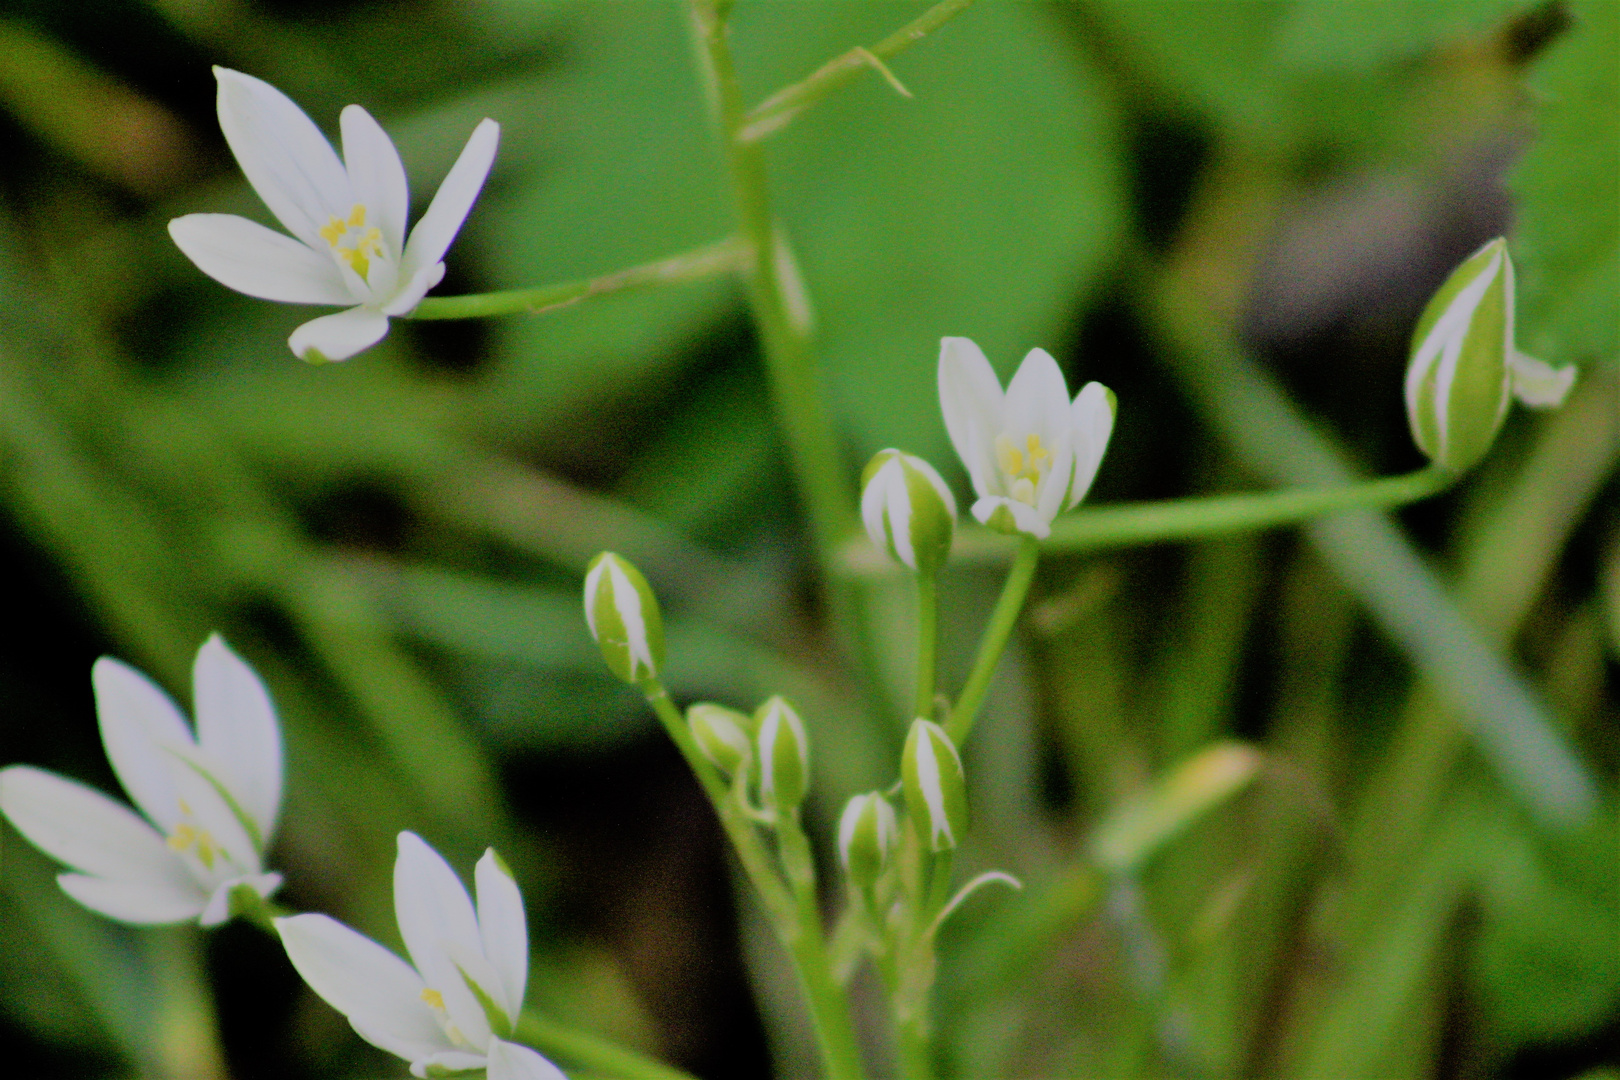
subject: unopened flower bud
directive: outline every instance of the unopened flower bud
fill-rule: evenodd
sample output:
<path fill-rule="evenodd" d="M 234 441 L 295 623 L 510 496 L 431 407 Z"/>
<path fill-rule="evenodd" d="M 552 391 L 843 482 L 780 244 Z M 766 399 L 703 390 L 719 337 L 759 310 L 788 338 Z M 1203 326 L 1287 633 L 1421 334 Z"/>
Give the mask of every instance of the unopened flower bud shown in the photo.
<path fill-rule="evenodd" d="M 752 756 L 752 720 L 747 715 L 714 703 L 700 703 L 690 706 L 686 715 L 688 724 L 701 753 L 729 778 L 735 774 Z"/>
<path fill-rule="evenodd" d="M 944 563 L 950 549 L 957 510 L 953 495 L 935 469 L 925 460 L 891 448 L 879 452 L 863 471 L 861 509 L 864 525 L 874 544 L 914 571 L 931 573 Z"/>
<path fill-rule="evenodd" d="M 903 751 L 901 767 L 902 784 L 908 811 L 917 828 L 920 838 L 935 853 L 955 849 L 967 829 L 968 813 L 963 769 L 955 746 L 942 728 L 928 719 L 917 718 L 913 723 Z"/>
<path fill-rule="evenodd" d="M 840 819 L 838 835 L 838 850 L 841 863 L 850 882 L 860 888 L 870 888 L 886 867 L 889 856 L 897 840 L 897 824 L 894 809 L 881 793 L 875 791 L 854 796 L 846 805 Z"/>
<path fill-rule="evenodd" d="M 1574 379 L 1573 367 L 1556 368 L 1519 352 L 1515 346 L 1515 275 L 1505 241 L 1499 237 L 1483 246 L 1456 269 L 1428 303 L 1415 330 L 1405 384 L 1408 418 L 1414 440 L 1436 465 L 1459 472 L 1470 468 L 1487 452 L 1501 426 L 1513 395 L 1535 408 L 1560 404 Z"/>
<path fill-rule="evenodd" d="M 664 644 L 660 611 L 656 599 L 644 578 L 632 564 L 612 552 L 602 552 L 590 562 L 584 585 L 584 608 L 587 624 L 609 667 L 620 678 L 634 685 L 657 676 L 664 660 Z"/>
<path fill-rule="evenodd" d="M 760 764 L 760 798 L 765 807 L 775 812 L 795 809 L 806 795 L 809 779 L 809 743 L 802 721 L 792 706 L 779 696 L 772 696 L 755 713 L 757 732 L 755 743 Z"/>

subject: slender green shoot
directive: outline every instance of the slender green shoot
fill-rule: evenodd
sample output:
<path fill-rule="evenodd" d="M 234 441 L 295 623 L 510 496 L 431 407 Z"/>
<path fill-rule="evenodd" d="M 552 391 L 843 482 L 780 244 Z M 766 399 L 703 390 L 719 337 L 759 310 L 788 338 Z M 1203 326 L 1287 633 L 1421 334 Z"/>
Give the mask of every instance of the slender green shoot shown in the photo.
<path fill-rule="evenodd" d="M 542 314 L 577 304 L 595 297 L 646 287 L 694 282 L 742 270 L 746 248 L 733 236 L 702 247 L 593 278 L 542 286 L 487 293 L 425 298 L 408 317 L 420 320 L 468 319 L 515 314 Z"/>
<path fill-rule="evenodd" d="M 857 46 L 831 60 L 804 79 L 780 90 L 747 112 L 736 136 L 741 142 L 757 142 L 782 129 L 800 114 L 867 69 L 875 71 L 903 96 L 912 96 L 887 67 L 885 61 L 909 47 L 969 7 L 975 0 L 942 0 L 910 23 L 871 47 Z"/>
<path fill-rule="evenodd" d="M 957 746 L 961 747 L 969 733 L 986 696 L 990 681 L 1009 640 L 1033 579 L 1040 549 L 1038 540 L 1022 534 L 1018 539 L 1017 553 L 1002 592 L 981 641 L 981 645 L 968 679 L 950 714 L 944 730 Z"/>
<path fill-rule="evenodd" d="M 932 720 L 936 687 L 937 628 L 937 574 L 918 572 L 914 578 L 917 595 L 917 654 L 914 716 Z"/>

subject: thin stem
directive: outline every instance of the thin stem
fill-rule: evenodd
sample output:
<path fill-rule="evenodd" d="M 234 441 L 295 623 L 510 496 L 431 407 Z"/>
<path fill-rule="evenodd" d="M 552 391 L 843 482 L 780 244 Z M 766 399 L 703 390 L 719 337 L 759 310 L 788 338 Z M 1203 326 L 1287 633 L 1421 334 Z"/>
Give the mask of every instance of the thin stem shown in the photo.
<path fill-rule="evenodd" d="M 1154 502 L 1083 508 L 1054 522 L 1050 536 L 1039 543 L 1043 551 L 1072 553 L 1159 542 L 1215 538 L 1304 522 L 1356 509 L 1388 509 L 1416 502 L 1444 491 L 1456 481 L 1457 474 L 1432 466 L 1410 473 L 1345 484 L 1290 488 L 1271 492 L 1192 497 Z M 1009 559 L 1011 545 L 1002 535 L 987 529 L 959 529 L 949 558 L 956 564 L 1001 562 Z M 889 571 L 892 562 L 853 542 L 845 548 L 844 565 L 847 571 L 865 574 Z"/>
<path fill-rule="evenodd" d="M 934 719 L 933 703 L 936 691 L 937 621 L 937 575 L 931 572 L 915 574 L 917 597 L 917 650 L 915 702 L 914 717 Z"/>
<path fill-rule="evenodd" d="M 792 888 L 777 876 L 761 837 L 711 763 L 702 754 L 681 715 L 660 683 L 650 680 L 642 686 L 648 700 L 706 791 L 749 879 L 761 895 L 782 944 L 793 959 L 804 992 L 828 1080 L 861 1080 L 864 1074 L 847 998 L 832 972 L 815 901 L 814 874 L 808 841 L 795 821 L 785 814 L 777 829 Z"/>
<path fill-rule="evenodd" d="M 747 112 L 736 138 L 744 142 L 757 142 L 783 128 L 801 113 L 853 79 L 865 69 L 874 69 L 901 92 L 909 96 L 882 62 L 899 53 L 971 6 L 974 0 L 942 0 L 916 19 L 870 48 L 857 46 L 828 62 L 804 79 L 780 90 Z"/>
<path fill-rule="evenodd" d="M 644 1056 L 601 1037 L 559 1024 L 530 1011 L 525 1011 L 518 1020 L 515 1035 L 518 1041 L 550 1057 L 556 1057 L 590 1071 L 627 1080 L 695 1080 L 690 1074 Z"/>
<path fill-rule="evenodd" d="M 946 732 L 957 746 L 961 747 L 970 731 L 988 690 L 991 678 L 1008 642 L 1032 582 L 1039 555 L 1039 543 L 1031 536 L 1021 535 L 1015 559 L 981 642 L 980 648 L 969 676 L 945 726 Z"/>
<path fill-rule="evenodd" d="M 425 298 L 408 317 L 421 320 L 465 319 L 514 314 L 541 314 L 573 305 L 593 297 L 643 287 L 699 281 L 741 269 L 747 248 L 732 236 L 709 245 L 593 278 L 549 285 L 487 293 Z"/>
<path fill-rule="evenodd" d="M 848 1002 L 842 986 L 836 981 L 826 946 L 816 894 L 814 865 L 809 842 L 798 820 L 797 812 L 783 814 L 777 825 L 779 849 L 797 907 L 797 933 L 790 945 L 809 1003 L 815 1031 L 829 1080 L 860 1077 L 864 1074 Z"/>
<path fill-rule="evenodd" d="M 822 571 L 832 571 L 837 547 L 848 533 L 856 497 L 842 463 L 835 431 L 809 346 L 803 312 L 806 307 L 794 274 L 785 273 L 792 260 L 772 218 L 762 148 L 740 141 L 737 135 L 744 116 L 741 95 L 729 49 L 728 28 L 720 6 L 706 0 L 688 0 L 700 56 L 717 121 L 731 184 L 735 217 L 748 254 L 748 300 L 760 333 L 776 413 L 785 437 L 798 492 L 806 507 Z"/>

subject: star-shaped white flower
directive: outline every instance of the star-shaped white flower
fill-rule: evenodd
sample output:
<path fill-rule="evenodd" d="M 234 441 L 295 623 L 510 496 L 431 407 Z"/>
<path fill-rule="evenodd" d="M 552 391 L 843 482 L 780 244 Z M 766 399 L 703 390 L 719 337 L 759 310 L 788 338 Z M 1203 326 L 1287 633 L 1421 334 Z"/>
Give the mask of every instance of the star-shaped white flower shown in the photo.
<path fill-rule="evenodd" d="M 563 1074 L 539 1053 L 508 1041 L 522 1009 L 528 971 L 528 944 L 522 897 L 508 869 L 491 849 L 475 865 L 476 907 L 458 877 L 441 856 L 413 833 L 401 832 L 394 876 L 396 918 L 412 963 L 327 916 L 307 913 L 274 921 L 293 966 L 317 994 L 346 1017 L 364 1040 L 405 1060 L 414 1076 L 488 1068 L 488 1080 L 565 1080 Z"/>
<path fill-rule="evenodd" d="M 214 926 L 229 917 L 231 890 L 244 884 L 266 898 L 280 886 L 281 875 L 263 871 L 262 858 L 278 817 L 283 781 L 281 740 L 273 707 L 258 676 L 215 634 L 200 649 L 194 667 L 196 737 L 170 698 L 142 674 L 107 656 L 95 663 L 92 676 L 102 739 L 113 770 L 144 818 L 90 787 L 37 768 L 16 765 L 0 771 L 0 810 L 27 840 L 74 870 L 57 877 L 63 890 L 91 910 L 133 924 L 165 924 L 197 918 L 202 926 Z"/>
<path fill-rule="evenodd" d="M 938 376 L 941 405 L 950 439 L 969 473 L 977 498 L 971 510 L 976 520 L 1006 532 L 1022 532 L 1040 539 L 1048 536 L 1055 515 L 1078 504 L 1090 488 L 1111 435 L 1116 408 L 1113 392 L 1096 381 L 1086 384 L 1071 404 L 1063 375 L 1052 357 L 1040 348 L 1030 350 L 1005 392 L 981 350 L 970 339 L 951 337 L 942 339 Z"/>
<path fill-rule="evenodd" d="M 176 244 L 204 272 L 232 289 L 260 298 L 287 303 L 345 305 L 349 309 L 301 324 L 288 340 L 294 354 L 311 361 L 347 359 L 385 336 L 389 317 L 408 314 L 444 276 L 442 257 L 466 218 L 491 168 L 499 137 L 499 124 L 487 118 L 478 125 L 420 221 L 405 238 L 409 202 L 405 170 L 391 140 L 363 107 L 349 104 L 341 113 L 342 161 L 309 117 L 279 90 L 252 76 L 216 66 L 218 118 L 229 147 L 256 192 L 292 237 L 231 214 L 192 214 L 170 221 L 169 231 Z"/>

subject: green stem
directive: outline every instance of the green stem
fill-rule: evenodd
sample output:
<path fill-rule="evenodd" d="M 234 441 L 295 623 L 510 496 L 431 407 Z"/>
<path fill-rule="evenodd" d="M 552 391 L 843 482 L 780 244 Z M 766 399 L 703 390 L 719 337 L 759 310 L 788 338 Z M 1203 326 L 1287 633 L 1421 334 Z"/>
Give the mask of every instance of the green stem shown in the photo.
<path fill-rule="evenodd" d="M 910 96 L 883 65 L 883 61 L 899 53 L 971 6 L 974 0 L 942 0 L 913 21 L 870 48 L 855 47 L 828 62 L 804 79 L 780 90 L 747 112 L 736 137 L 743 142 L 756 142 L 780 130 L 804 111 L 869 68 L 873 68 L 906 96 Z"/>
<path fill-rule="evenodd" d="M 1390 509 L 1425 499 L 1451 487 L 1458 474 L 1432 466 L 1410 473 L 1351 483 L 1291 488 L 1268 492 L 1192 497 L 1162 501 L 1084 508 L 1055 520 L 1050 536 L 1039 543 L 1044 552 L 1072 553 L 1160 542 L 1215 538 L 1299 523 L 1356 509 Z M 1010 543 L 1000 534 L 984 528 L 959 529 L 949 557 L 956 564 L 1004 562 L 1011 556 Z M 843 565 L 848 572 L 865 574 L 891 571 L 892 561 L 857 541 L 846 546 Z"/>
<path fill-rule="evenodd" d="M 1021 535 L 1015 559 L 981 642 L 980 648 L 969 676 L 945 726 L 946 732 L 959 748 L 963 745 L 986 695 L 991 678 L 1008 642 L 1032 582 L 1039 554 L 1039 543 L 1032 537 Z"/>
<path fill-rule="evenodd" d="M 425 298 L 407 317 L 420 320 L 467 319 L 513 314 L 539 314 L 563 308 L 597 296 L 643 287 L 698 281 L 741 269 L 746 249 L 735 237 L 728 237 L 717 242 L 661 259 L 593 278 L 535 287 L 459 296 Z"/>
<path fill-rule="evenodd" d="M 777 824 L 784 865 L 788 868 L 792 891 L 776 874 L 762 839 L 711 763 L 702 754 L 686 723 L 660 683 L 650 680 L 642 686 L 648 700 L 706 791 L 749 879 L 761 895 L 782 944 L 790 954 L 799 975 L 828 1080 L 861 1080 L 864 1074 L 847 998 L 842 987 L 834 979 L 815 901 L 814 872 L 807 839 L 795 820 L 785 819 Z"/>
<path fill-rule="evenodd" d="M 625 1080 L 695 1080 L 690 1074 L 644 1056 L 601 1037 L 556 1023 L 531 1011 L 525 1011 L 520 1017 L 515 1031 L 516 1039 L 549 1057 L 556 1057 L 584 1069 Z"/>
<path fill-rule="evenodd" d="M 784 272 L 792 262 L 771 215 L 765 165 L 761 148 L 736 137 L 744 118 L 741 96 L 729 48 L 728 27 L 720 6 L 706 0 L 688 0 L 700 58 L 718 122 L 739 232 L 747 248 L 747 285 L 751 311 L 759 330 L 776 413 L 784 434 L 798 492 L 807 510 L 821 568 L 831 576 L 838 544 L 849 534 L 855 496 L 842 463 L 834 425 L 826 404 L 808 342 L 804 301 L 796 280 Z"/>
<path fill-rule="evenodd" d="M 930 719 L 934 719 L 934 701 L 936 690 L 937 623 L 937 575 L 931 572 L 915 574 L 917 594 L 917 669 L 914 716 Z"/>

